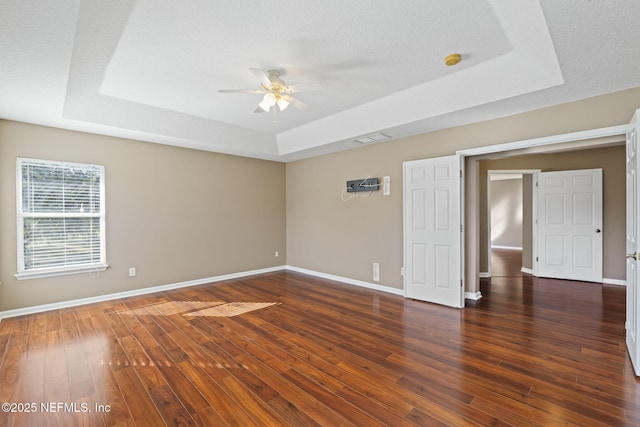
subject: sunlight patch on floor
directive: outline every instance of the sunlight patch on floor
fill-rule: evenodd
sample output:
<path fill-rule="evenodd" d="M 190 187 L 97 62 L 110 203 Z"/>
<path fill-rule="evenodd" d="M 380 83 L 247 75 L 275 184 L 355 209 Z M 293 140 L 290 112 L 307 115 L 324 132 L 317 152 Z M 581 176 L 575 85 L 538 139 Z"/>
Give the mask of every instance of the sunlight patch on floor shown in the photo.
<path fill-rule="evenodd" d="M 226 303 L 222 301 L 212 301 L 208 302 L 196 301 L 168 301 L 168 302 L 146 305 L 131 309 L 118 311 L 117 314 L 135 316 L 176 315 L 180 314 L 186 317 L 231 317 L 275 305 L 280 305 L 280 303 L 270 302 L 232 302 Z"/>
<path fill-rule="evenodd" d="M 118 314 L 125 315 L 172 315 L 210 307 L 226 303 L 222 301 L 209 302 L 193 301 L 169 301 L 160 303 L 147 305 L 132 309 L 119 311 Z"/>
<path fill-rule="evenodd" d="M 279 305 L 280 303 L 250 302 L 232 302 L 185 314 L 184 317 L 231 317 L 275 305 Z"/>

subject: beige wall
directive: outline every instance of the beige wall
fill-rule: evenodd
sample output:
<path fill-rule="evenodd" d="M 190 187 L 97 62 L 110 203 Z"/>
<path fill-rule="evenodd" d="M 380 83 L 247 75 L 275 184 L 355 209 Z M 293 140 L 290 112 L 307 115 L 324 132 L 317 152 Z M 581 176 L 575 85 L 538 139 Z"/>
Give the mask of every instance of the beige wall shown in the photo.
<path fill-rule="evenodd" d="M 457 150 L 623 124 L 629 122 L 635 109 L 640 108 L 640 88 L 574 102 L 499 119 L 433 132 L 386 143 L 382 143 L 287 164 L 287 234 L 288 264 L 294 266 L 372 283 L 372 262 L 380 263 L 381 285 L 401 290 L 403 281 L 399 271 L 402 265 L 402 166 L 403 161 L 454 154 Z M 392 194 L 384 197 L 379 191 L 369 197 L 341 203 L 340 194 L 346 180 L 364 178 L 370 175 L 379 178 L 386 175 L 391 177 Z M 477 292 L 476 283 L 467 282 L 466 291 Z"/>
<path fill-rule="evenodd" d="M 567 152 L 510 157 L 505 159 L 485 161 L 480 161 L 480 241 L 487 242 L 487 220 L 486 185 L 482 185 L 486 180 L 487 170 L 514 169 L 539 169 L 543 172 L 599 168 L 603 168 L 603 274 L 606 279 L 625 280 L 626 275 L 625 252 L 626 177 L 625 170 L 625 149 L 624 144 L 607 148 L 591 149 Z M 481 271 L 487 271 L 488 256 L 485 245 L 481 243 L 480 258 L 480 265 Z M 526 264 L 531 265 L 531 262 L 527 260 Z"/>
<path fill-rule="evenodd" d="M 522 235 L 523 231 L 522 222 L 522 199 L 523 195 L 522 190 L 523 183 L 522 178 L 513 179 L 495 180 L 490 182 L 489 201 L 489 208 L 491 211 L 491 245 L 498 246 L 518 248 L 522 248 Z"/>
<path fill-rule="evenodd" d="M 0 311 L 187 281 L 286 264 L 285 164 L 238 157 L 0 120 Z M 14 278 L 16 268 L 15 160 L 17 156 L 105 165 L 106 190 L 107 270 L 96 275 L 82 274 L 19 281 Z M 128 277 L 128 267 L 137 267 L 137 277 Z M 273 255 L 279 250 L 279 259 Z"/>

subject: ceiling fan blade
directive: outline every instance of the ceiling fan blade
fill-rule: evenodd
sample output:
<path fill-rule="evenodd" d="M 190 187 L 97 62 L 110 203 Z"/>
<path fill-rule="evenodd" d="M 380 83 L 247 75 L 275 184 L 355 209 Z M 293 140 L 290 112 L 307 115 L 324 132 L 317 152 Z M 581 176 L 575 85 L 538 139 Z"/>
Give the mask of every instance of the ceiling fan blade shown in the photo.
<path fill-rule="evenodd" d="M 298 83 L 290 85 L 286 88 L 289 93 L 309 92 L 322 90 L 322 86 L 318 82 L 312 81 L 308 81 L 306 82 Z"/>
<path fill-rule="evenodd" d="M 250 68 L 250 70 L 260 81 L 263 86 L 268 88 L 271 87 L 271 82 L 268 75 L 265 71 L 258 69 L 254 68 Z"/>
<path fill-rule="evenodd" d="M 304 111 L 306 111 L 310 110 L 310 106 L 299 100 L 290 96 L 286 95 L 285 95 L 281 97 L 285 100 L 290 104 L 297 109 Z"/>
<path fill-rule="evenodd" d="M 266 91 L 262 89 L 257 89 L 237 90 L 230 89 L 224 90 L 218 90 L 219 93 L 240 93 L 259 94 L 266 93 Z"/>

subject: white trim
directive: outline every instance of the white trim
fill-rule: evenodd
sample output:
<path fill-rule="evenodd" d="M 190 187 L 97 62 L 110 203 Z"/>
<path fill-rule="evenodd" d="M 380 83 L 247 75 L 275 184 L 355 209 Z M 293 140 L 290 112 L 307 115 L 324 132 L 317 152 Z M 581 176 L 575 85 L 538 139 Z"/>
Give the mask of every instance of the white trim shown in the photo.
<path fill-rule="evenodd" d="M 559 144 L 559 143 L 580 141 L 614 136 L 625 135 L 630 126 L 629 124 L 626 124 L 594 129 L 563 134 L 517 141 L 462 150 L 455 153 L 464 156 L 472 156 L 516 150 L 525 148 L 536 147 Z"/>
<path fill-rule="evenodd" d="M 62 267 L 38 270 L 29 270 L 17 273 L 13 276 L 19 280 L 33 279 L 67 275 L 85 273 L 98 273 L 106 270 L 110 266 L 106 264 L 97 264 L 93 265 L 82 265 L 78 267 Z"/>
<path fill-rule="evenodd" d="M 458 155 L 458 162 L 460 170 L 459 193 L 459 203 L 460 221 L 461 229 L 459 237 L 460 239 L 460 262 L 459 266 L 462 291 L 461 295 L 460 308 L 465 308 L 465 290 L 467 286 L 465 275 L 465 265 L 466 261 L 465 254 L 466 250 L 465 245 L 465 237 L 464 230 L 466 227 L 465 216 L 466 218 L 465 209 L 465 187 L 466 173 L 464 156 Z"/>
<path fill-rule="evenodd" d="M 59 309 L 94 303 L 135 296 L 193 286 L 207 284 L 220 281 L 234 279 L 259 274 L 267 273 L 286 269 L 285 265 L 267 268 L 247 271 L 182 282 L 145 288 L 79 299 L 28 307 L 0 312 L 0 320 L 6 318 L 13 317 Z"/>
<path fill-rule="evenodd" d="M 532 174 L 540 172 L 540 169 L 493 169 L 491 170 L 487 170 L 487 173 L 491 175 L 500 175 L 502 174 L 507 175 L 516 174 L 521 175 L 528 174 Z"/>
<path fill-rule="evenodd" d="M 474 293 L 470 292 L 465 292 L 464 295 L 465 299 L 468 299 L 476 301 L 482 298 L 481 292 L 479 291 Z"/>
<path fill-rule="evenodd" d="M 524 249 L 521 247 L 506 246 L 496 245 L 492 245 L 491 248 L 494 249 L 512 250 L 516 251 L 515 250 L 521 251 Z"/>
<path fill-rule="evenodd" d="M 627 286 L 627 284 L 626 280 L 603 278 L 602 281 L 603 284 L 607 284 L 621 286 Z M 533 272 L 533 270 L 528 268 L 522 267 L 521 272 L 528 274 L 533 275 L 536 277 Z M 598 282 L 593 282 L 596 283 Z"/>
<path fill-rule="evenodd" d="M 532 175 L 531 208 L 531 219 L 532 223 L 531 232 L 531 266 L 532 264 L 531 274 L 537 276 L 538 270 L 538 259 L 536 255 L 538 252 L 538 241 L 537 237 L 538 233 L 538 202 L 537 193 L 539 173 L 537 173 Z"/>
<path fill-rule="evenodd" d="M 17 232 L 17 273 L 15 277 L 19 280 L 95 271 L 99 272 L 108 268 L 106 260 L 106 216 L 105 169 L 104 165 L 20 157 L 16 157 L 16 210 Z M 27 269 L 25 265 L 24 226 L 24 218 L 99 218 L 100 261 L 92 264 L 85 263 L 77 265 L 57 264 L 51 267 L 46 267 L 42 269 Z M 100 180 L 99 197 L 100 204 L 98 213 L 85 213 L 77 212 L 72 214 L 59 212 L 40 213 L 28 212 L 23 212 L 23 198 L 24 194 L 23 177 L 23 166 L 37 164 L 50 167 L 72 168 L 98 171 Z"/>
<path fill-rule="evenodd" d="M 480 278 L 491 278 L 492 276 L 490 272 L 480 272 L 479 275 Z"/>
<path fill-rule="evenodd" d="M 314 276 L 330 280 L 338 281 L 343 283 L 362 287 L 374 290 L 381 291 L 401 296 L 404 296 L 404 290 L 375 284 L 367 282 L 330 274 L 323 273 L 311 270 L 287 265 L 286 269 L 291 271 Z"/>
<path fill-rule="evenodd" d="M 602 284 L 606 284 L 622 286 L 627 286 L 627 281 L 625 280 L 615 279 L 603 278 Z"/>
<path fill-rule="evenodd" d="M 491 218 L 491 197 L 492 175 L 511 174 L 519 174 L 521 178 L 525 175 L 534 175 L 542 171 L 539 169 L 498 169 L 496 170 L 488 170 L 487 173 L 486 211 L 487 219 L 487 237 L 488 251 L 487 269 L 490 275 L 486 277 L 491 277 L 492 267 L 493 269 L 490 252 L 493 248 L 500 249 L 512 249 L 511 247 L 497 245 L 493 246 L 491 240 L 492 221 Z M 521 200 L 520 205 L 522 209 L 525 202 Z M 532 238 L 532 245 L 535 249 L 535 243 Z M 523 248 L 517 248 L 513 247 L 513 249 L 523 250 Z M 531 221 L 534 222 L 533 216 Z M 480 277 L 484 277 L 481 274 Z"/>

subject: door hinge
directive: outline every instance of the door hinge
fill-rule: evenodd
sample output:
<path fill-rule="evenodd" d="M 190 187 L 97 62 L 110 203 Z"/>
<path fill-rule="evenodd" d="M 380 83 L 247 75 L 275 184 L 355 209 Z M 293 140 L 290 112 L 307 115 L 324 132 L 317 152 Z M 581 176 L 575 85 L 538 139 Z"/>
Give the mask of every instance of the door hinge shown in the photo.
<path fill-rule="evenodd" d="M 460 172 L 460 176 L 462 179 L 463 175 L 463 170 L 462 169 L 458 172 Z"/>
<path fill-rule="evenodd" d="M 463 232 L 463 226 L 461 223 L 460 228 L 460 232 Z"/>
<path fill-rule="evenodd" d="M 536 262 L 540 261 L 539 260 L 538 256 L 537 258 L 536 256 Z"/>

